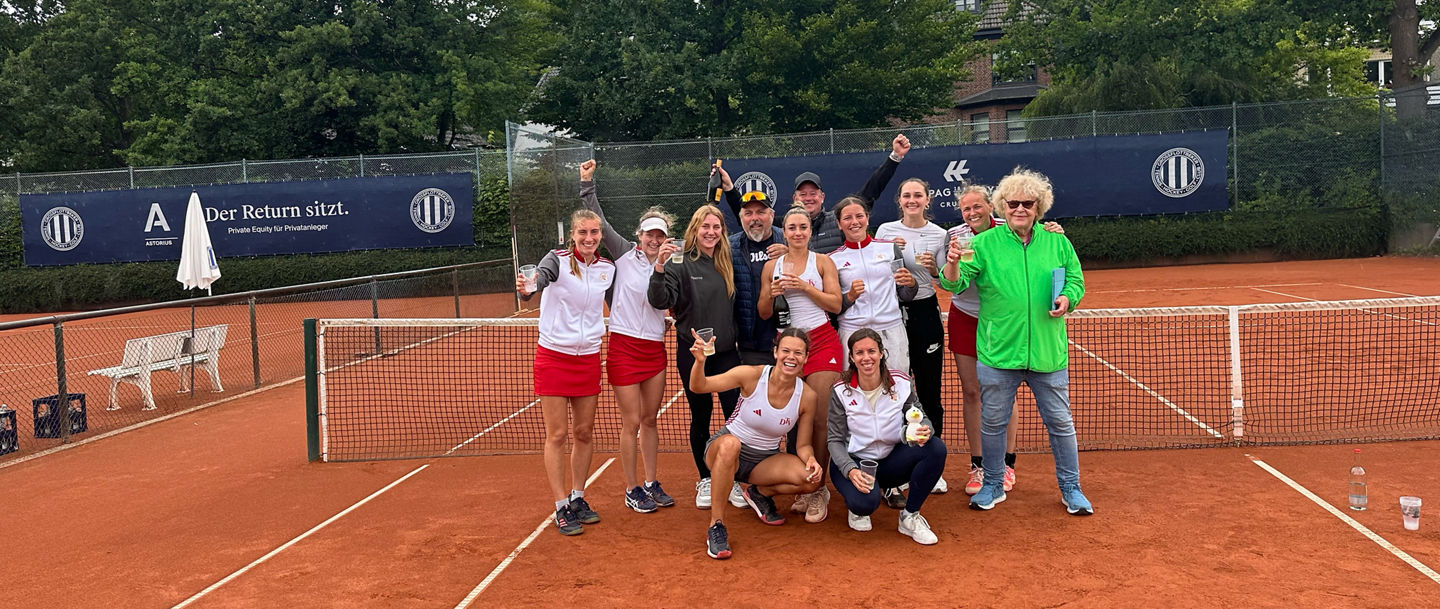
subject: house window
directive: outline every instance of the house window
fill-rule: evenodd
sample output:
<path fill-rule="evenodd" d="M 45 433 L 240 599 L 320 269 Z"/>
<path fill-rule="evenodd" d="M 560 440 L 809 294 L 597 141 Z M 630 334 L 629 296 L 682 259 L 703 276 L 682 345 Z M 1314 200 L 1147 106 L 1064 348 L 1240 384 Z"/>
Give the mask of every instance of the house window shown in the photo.
<path fill-rule="evenodd" d="M 989 117 L 988 113 L 971 114 L 969 124 L 972 143 L 981 144 L 988 143 L 990 139 Z"/>
<path fill-rule="evenodd" d="M 955 0 L 956 9 L 973 13 L 978 13 L 982 11 L 981 0 Z"/>
<path fill-rule="evenodd" d="M 1027 141 L 1025 122 L 1021 115 L 1021 110 L 1016 109 L 1006 111 L 1006 142 L 1023 142 Z"/>
<path fill-rule="evenodd" d="M 1383 88 L 1393 88 L 1393 74 L 1391 60 L 1387 59 L 1366 61 L 1364 65 L 1364 73 L 1367 80 Z"/>

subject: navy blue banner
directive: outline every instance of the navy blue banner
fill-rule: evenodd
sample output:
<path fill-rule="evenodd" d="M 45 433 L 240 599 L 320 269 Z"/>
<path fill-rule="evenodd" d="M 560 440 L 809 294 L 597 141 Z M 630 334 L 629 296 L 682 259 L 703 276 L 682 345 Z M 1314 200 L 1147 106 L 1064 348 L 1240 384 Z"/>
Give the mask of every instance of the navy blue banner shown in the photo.
<path fill-rule="evenodd" d="M 192 190 L 200 196 L 214 250 L 217 257 L 312 253 L 353 250 L 473 245 L 473 174 L 465 173 L 418 176 L 373 177 L 75 193 L 20 195 L 25 261 L 31 266 L 166 260 L 179 260 L 186 209 Z"/>
<path fill-rule="evenodd" d="M 896 219 L 895 192 L 901 181 L 916 176 L 929 183 L 934 221 L 947 226 L 962 221 L 954 196 L 963 182 L 993 186 L 1018 165 L 1047 175 L 1055 188 L 1055 203 L 1046 218 L 1118 215 L 1139 215 L 1224 210 L 1228 208 L 1227 184 L 1228 130 L 1209 131 L 1151 135 L 1089 137 L 1021 143 L 947 146 L 911 150 L 874 206 L 871 227 Z M 725 168 L 742 188 L 760 185 L 772 196 L 778 196 L 777 216 L 788 208 L 793 196 L 795 176 L 809 170 L 821 176 L 827 210 L 846 195 L 859 192 L 875 168 L 884 160 L 889 150 L 876 152 L 756 159 L 725 159 Z"/>

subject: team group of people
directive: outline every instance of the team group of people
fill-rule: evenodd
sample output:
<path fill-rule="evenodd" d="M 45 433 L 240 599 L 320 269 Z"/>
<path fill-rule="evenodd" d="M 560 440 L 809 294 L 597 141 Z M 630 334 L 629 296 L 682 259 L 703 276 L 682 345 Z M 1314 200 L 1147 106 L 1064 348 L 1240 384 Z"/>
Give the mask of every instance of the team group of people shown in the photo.
<path fill-rule="evenodd" d="M 726 559 L 732 554 L 724 521 L 726 504 L 752 509 L 766 525 L 786 522 L 773 498 L 793 494 L 791 510 L 813 524 L 828 517 L 831 485 L 842 497 L 851 529 L 867 532 L 881 502 L 899 510 L 898 531 L 925 545 L 939 541 L 920 511 L 929 495 L 948 492 L 941 392 L 946 342 L 959 370 L 971 467 L 965 488 L 973 509 L 990 510 L 1015 486 L 1014 403 L 1019 383 L 1028 384 L 1048 430 L 1063 504 L 1071 515 L 1093 513 L 1079 485 L 1078 456 L 1068 397 L 1068 354 L 1064 317 L 1084 295 L 1084 280 L 1073 246 L 1054 222 L 1036 226 L 1053 204 L 1053 190 L 1045 176 L 1019 168 L 991 190 L 971 184 L 957 195 L 963 222 L 947 231 L 929 220 L 930 187 L 917 177 L 903 180 L 895 197 L 900 219 L 870 230 L 870 209 L 911 148 L 907 137 L 897 135 L 890 154 L 857 194 L 845 197 L 827 211 L 820 177 L 810 171 L 795 177 L 793 207 L 776 219 L 771 198 L 755 184 L 736 184 L 718 164 L 711 168 L 740 227 L 728 228 L 722 209 L 708 202 L 695 210 L 679 239 L 675 217 L 656 207 L 643 213 L 631 238 L 609 225 L 596 195 L 593 159 L 580 165 L 581 209 L 572 214 L 568 247 L 547 253 L 532 276 L 516 276 L 516 290 L 524 300 L 542 293 L 534 381 L 545 421 L 544 463 L 555 503 L 555 527 L 570 536 L 601 520 L 582 488 L 591 465 L 593 423 L 601 382 L 604 303 L 610 303 L 609 346 L 603 365 L 623 415 L 620 449 L 627 507 L 645 513 L 676 504 L 657 479 L 657 419 L 669 363 L 664 341 L 669 314 L 677 331 L 675 362 L 690 409 L 689 443 L 698 474 L 695 506 L 710 511 L 707 555 Z M 936 283 L 953 294 L 946 328 L 938 304 Z M 710 433 L 716 394 L 726 422 Z M 566 442 L 572 444 L 567 482 Z M 614 261 L 598 255 L 602 242 Z"/>

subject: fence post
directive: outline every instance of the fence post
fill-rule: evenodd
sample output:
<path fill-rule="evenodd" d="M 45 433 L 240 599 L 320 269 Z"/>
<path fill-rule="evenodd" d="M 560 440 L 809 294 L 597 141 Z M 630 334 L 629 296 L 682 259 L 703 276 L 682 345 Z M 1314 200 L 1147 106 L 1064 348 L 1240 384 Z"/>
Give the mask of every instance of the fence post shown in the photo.
<path fill-rule="evenodd" d="M 363 153 L 359 153 L 359 177 L 365 177 L 365 170 L 364 157 Z"/>
<path fill-rule="evenodd" d="M 713 143 L 713 137 L 707 137 L 707 159 L 712 165 L 714 160 Z"/>
<path fill-rule="evenodd" d="M 18 170 L 15 175 L 16 179 L 16 189 L 17 199 L 21 195 L 22 191 L 20 182 L 21 178 L 21 174 Z"/>
<path fill-rule="evenodd" d="M 829 128 L 829 142 L 830 154 L 835 152 L 834 127 Z"/>
<path fill-rule="evenodd" d="M 1379 181 L 1382 197 L 1384 193 L 1385 181 L 1385 128 L 1384 113 L 1383 94 L 1377 91 L 1377 111 L 1379 135 Z"/>
<path fill-rule="evenodd" d="M 460 302 L 460 293 L 458 279 L 458 269 L 452 269 L 451 273 L 452 277 L 452 287 L 454 298 L 454 302 L 455 318 L 461 318 Z"/>
<path fill-rule="evenodd" d="M 54 342 L 56 362 L 57 386 L 57 400 L 54 414 L 61 443 L 68 443 L 70 435 L 70 421 L 68 391 L 66 374 L 64 342 L 62 322 L 54 322 Z"/>
<path fill-rule="evenodd" d="M 248 300 L 251 350 L 252 360 L 253 381 L 254 387 L 258 388 L 261 386 L 260 363 L 259 358 L 256 298 L 252 295 Z"/>
<path fill-rule="evenodd" d="M 958 116 L 956 120 L 957 145 L 964 144 L 963 122 Z"/>
<path fill-rule="evenodd" d="M 248 183 L 248 168 L 246 159 L 242 158 L 241 162 L 242 174 L 242 183 Z"/>
<path fill-rule="evenodd" d="M 135 189 L 134 172 L 134 166 L 127 166 L 129 178 L 129 186 L 131 189 Z"/>
<path fill-rule="evenodd" d="M 1098 136 L 1097 114 L 1096 110 L 1092 109 L 1091 113 L 1092 123 L 1092 137 Z"/>
<path fill-rule="evenodd" d="M 1238 207 L 1239 199 L 1240 182 L 1239 161 L 1238 132 L 1238 103 L 1232 100 L 1232 125 L 1231 129 L 1232 139 L 1233 157 L 1232 161 L 1233 177 L 1235 186 L 1232 195 L 1232 207 Z"/>

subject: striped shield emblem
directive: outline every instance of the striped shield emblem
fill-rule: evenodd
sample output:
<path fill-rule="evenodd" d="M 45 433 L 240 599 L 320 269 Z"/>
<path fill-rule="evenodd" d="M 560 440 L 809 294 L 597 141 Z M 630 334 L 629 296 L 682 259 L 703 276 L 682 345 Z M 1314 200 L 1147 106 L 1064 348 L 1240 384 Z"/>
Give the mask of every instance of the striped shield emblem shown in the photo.
<path fill-rule="evenodd" d="M 56 207 L 46 212 L 42 219 L 41 226 L 41 237 L 49 247 L 58 251 L 68 251 L 78 246 L 84 236 L 84 224 L 79 214 L 71 208 L 65 207 Z"/>
<path fill-rule="evenodd" d="M 1152 166 L 1152 183 L 1161 193 L 1173 198 L 1185 197 L 1197 190 L 1203 182 L 1205 170 L 1203 161 L 1199 154 L 1187 148 L 1172 148 L 1158 156 Z"/>

